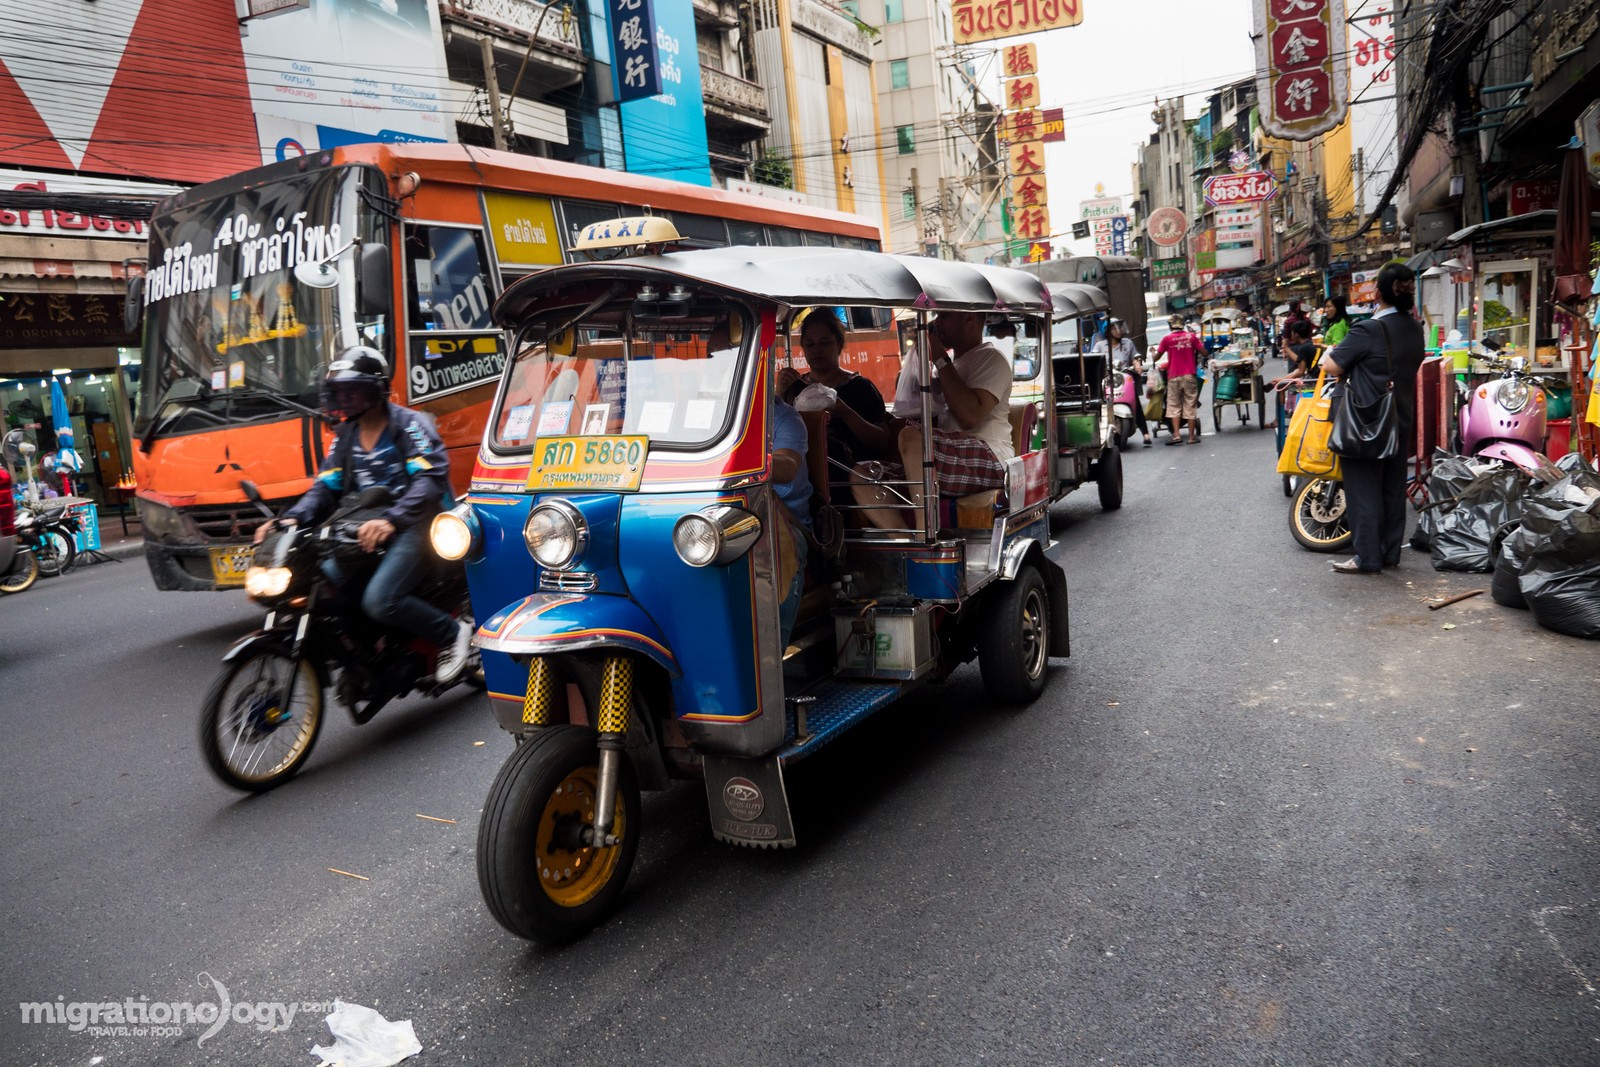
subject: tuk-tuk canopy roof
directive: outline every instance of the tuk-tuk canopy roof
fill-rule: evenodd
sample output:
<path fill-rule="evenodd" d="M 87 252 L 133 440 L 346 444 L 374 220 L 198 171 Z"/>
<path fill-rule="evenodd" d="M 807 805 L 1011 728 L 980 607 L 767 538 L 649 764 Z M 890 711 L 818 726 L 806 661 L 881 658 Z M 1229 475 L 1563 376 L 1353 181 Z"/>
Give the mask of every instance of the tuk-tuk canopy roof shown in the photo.
<path fill-rule="evenodd" d="M 564 265 L 533 273 L 510 286 L 494 305 L 494 320 L 502 326 L 514 325 L 546 293 L 576 282 L 633 278 L 675 281 L 768 301 L 788 307 L 822 305 L 912 307 L 929 310 L 1047 314 L 1051 307 L 1051 293 L 1037 277 L 1013 269 L 920 257 L 820 247 L 734 246 Z"/>
<path fill-rule="evenodd" d="M 1080 283 L 1062 282 L 1045 283 L 1053 302 L 1054 318 L 1058 321 L 1083 315 L 1109 310 L 1109 299 L 1105 291 L 1097 286 Z"/>

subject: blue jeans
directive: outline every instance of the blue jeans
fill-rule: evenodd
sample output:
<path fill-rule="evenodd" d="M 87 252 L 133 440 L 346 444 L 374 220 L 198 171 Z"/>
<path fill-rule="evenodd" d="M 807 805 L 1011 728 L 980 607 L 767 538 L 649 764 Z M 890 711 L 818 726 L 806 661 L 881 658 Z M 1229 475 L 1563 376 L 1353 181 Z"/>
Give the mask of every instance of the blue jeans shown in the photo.
<path fill-rule="evenodd" d="M 352 601 L 359 592 L 361 609 L 371 619 L 379 624 L 404 630 L 440 647 L 448 646 L 455 638 L 458 626 L 450 615 L 411 593 L 422 580 L 431 564 L 421 525 L 397 533 L 387 544 L 381 561 L 363 589 L 359 589 L 359 580 L 347 579 L 333 558 L 323 563 L 324 574 Z"/>

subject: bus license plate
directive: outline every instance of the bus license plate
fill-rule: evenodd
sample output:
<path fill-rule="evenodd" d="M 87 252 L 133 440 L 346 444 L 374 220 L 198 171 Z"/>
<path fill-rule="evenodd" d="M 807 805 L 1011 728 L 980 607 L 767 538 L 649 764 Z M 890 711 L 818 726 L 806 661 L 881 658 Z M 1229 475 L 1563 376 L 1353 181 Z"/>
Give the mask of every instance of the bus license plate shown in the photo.
<path fill-rule="evenodd" d="M 223 546 L 209 548 L 210 561 L 216 584 L 218 588 L 244 586 L 247 572 L 253 559 L 254 546 Z"/>
<path fill-rule="evenodd" d="M 648 447 L 648 436 L 579 436 L 540 438 L 536 440 L 527 487 L 532 492 L 562 491 L 591 492 L 635 492 L 640 488 Z"/>

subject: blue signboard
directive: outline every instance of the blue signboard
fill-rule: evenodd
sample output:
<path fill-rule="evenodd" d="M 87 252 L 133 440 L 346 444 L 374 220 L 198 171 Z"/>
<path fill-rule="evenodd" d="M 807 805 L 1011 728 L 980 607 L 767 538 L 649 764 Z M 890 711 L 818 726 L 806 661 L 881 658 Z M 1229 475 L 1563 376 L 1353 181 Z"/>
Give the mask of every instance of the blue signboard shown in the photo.
<path fill-rule="evenodd" d="M 1112 218 L 1111 223 L 1111 254 L 1121 256 L 1126 254 L 1129 225 L 1129 218 L 1123 214 Z"/>
<path fill-rule="evenodd" d="M 693 0 L 609 0 L 615 48 L 614 67 L 617 75 L 626 169 L 631 172 L 709 186 L 711 178 L 695 27 Z M 654 24 L 651 70 L 659 77 L 659 92 L 645 98 L 631 98 L 624 93 L 630 54 L 624 47 L 619 27 L 637 15 Z"/>
<path fill-rule="evenodd" d="M 663 91 L 652 0 L 609 0 L 618 100 L 624 102 L 655 96 Z"/>

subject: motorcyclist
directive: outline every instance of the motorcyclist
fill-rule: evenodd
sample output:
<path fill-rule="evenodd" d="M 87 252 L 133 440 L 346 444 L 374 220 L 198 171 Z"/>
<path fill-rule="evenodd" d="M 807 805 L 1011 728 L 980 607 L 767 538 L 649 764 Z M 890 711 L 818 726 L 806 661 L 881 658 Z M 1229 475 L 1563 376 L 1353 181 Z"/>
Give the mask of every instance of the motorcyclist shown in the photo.
<path fill-rule="evenodd" d="M 324 565 L 328 577 L 352 600 L 359 594 L 362 610 L 377 623 L 409 631 L 439 648 L 435 677 L 440 684 L 455 680 L 466 666 L 473 629 L 468 621 L 459 621 L 413 593 L 431 564 L 425 521 L 437 513 L 448 490 L 448 456 L 430 416 L 388 401 L 390 374 L 386 358 L 374 348 L 354 345 L 330 363 L 322 381 L 322 403 L 328 415 L 341 419 L 332 445 L 310 490 L 282 516 L 256 530 L 258 544 L 271 528 L 323 521 L 345 498 L 377 485 L 388 486 L 394 497 L 383 513 L 362 523 L 356 532 L 360 548 L 369 553 L 388 546 L 364 585 L 331 558 Z"/>

